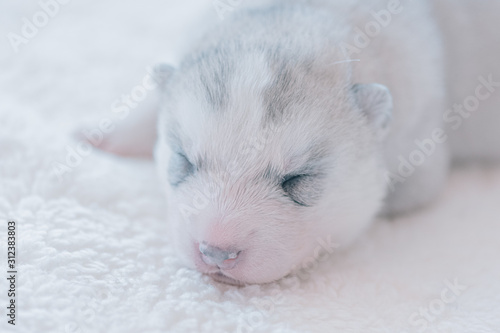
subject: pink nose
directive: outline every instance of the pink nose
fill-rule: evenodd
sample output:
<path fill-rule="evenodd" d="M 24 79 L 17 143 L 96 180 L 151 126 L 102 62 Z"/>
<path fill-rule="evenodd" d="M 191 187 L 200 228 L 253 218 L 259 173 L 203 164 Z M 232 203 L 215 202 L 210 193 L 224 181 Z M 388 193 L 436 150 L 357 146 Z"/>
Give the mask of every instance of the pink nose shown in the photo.
<path fill-rule="evenodd" d="M 201 255 L 202 260 L 207 264 L 212 266 L 216 266 L 224 270 L 228 270 L 234 268 L 238 262 L 241 251 L 231 250 L 224 250 L 217 247 L 211 246 L 200 242 L 199 248 Z"/>

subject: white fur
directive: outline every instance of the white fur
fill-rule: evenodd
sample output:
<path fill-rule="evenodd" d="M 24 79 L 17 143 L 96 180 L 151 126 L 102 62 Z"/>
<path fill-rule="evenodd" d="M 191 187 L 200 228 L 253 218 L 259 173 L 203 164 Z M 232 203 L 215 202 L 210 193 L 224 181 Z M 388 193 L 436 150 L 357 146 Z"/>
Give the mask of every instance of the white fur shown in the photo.
<path fill-rule="evenodd" d="M 195 171 L 174 187 L 166 181 L 169 220 L 179 254 L 187 265 L 231 283 L 260 283 L 273 281 L 292 271 L 311 255 L 316 239 L 326 235 L 346 247 L 378 214 L 393 215 L 420 207 L 437 197 L 446 181 L 450 162 L 450 144 L 455 157 L 465 158 L 476 156 L 495 158 L 496 149 L 468 150 L 461 146 L 458 138 L 486 120 L 498 124 L 497 115 L 485 109 L 472 125 L 450 134 L 451 141 L 436 145 L 436 149 L 411 176 L 389 186 L 386 176 L 400 173 L 401 158 L 408 158 L 416 148 L 415 141 L 429 138 L 434 130 L 447 127 L 443 115 L 450 101 L 466 91 L 457 84 L 448 92 L 446 78 L 452 78 L 459 67 L 488 69 L 495 74 L 500 72 L 494 61 L 453 62 L 448 59 L 460 51 L 445 30 L 461 23 L 437 19 L 439 13 L 465 8 L 471 2 L 453 3 L 424 1 L 402 2 L 402 10 L 392 14 L 390 24 L 370 39 L 369 45 L 352 54 L 344 43 L 354 44 L 356 30 L 375 20 L 373 12 L 387 11 L 388 1 L 373 0 L 368 1 L 270 1 L 244 6 L 222 24 L 207 34 L 186 57 L 169 81 L 164 91 L 163 110 L 158 124 L 159 136 L 156 152 L 160 177 L 167 181 L 170 162 L 180 151 L 194 166 Z M 315 185 L 320 196 L 308 207 L 301 207 L 285 196 L 279 184 L 280 177 L 297 173 L 314 158 L 313 149 L 321 151 L 321 157 L 311 172 L 323 175 Z M 236 269 L 222 270 L 203 264 L 198 247 L 200 243 L 243 251 Z M 285 79 L 270 98 L 286 97 L 270 107 L 284 108 L 285 117 L 270 118 L 268 91 L 282 74 L 291 76 L 295 80 L 289 90 Z M 483 147 L 498 139 L 491 131 L 464 146 Z M 481 19 L 486 19 L 487 6 L 498 6 L 494 1 L 482 6 Z M 500 52 L 491 46 L 488 59 L 498 59 Z M 485 106 L 498 106 L 498 93 Z M 369 88 L 356 91 L 358 83 Z"/>

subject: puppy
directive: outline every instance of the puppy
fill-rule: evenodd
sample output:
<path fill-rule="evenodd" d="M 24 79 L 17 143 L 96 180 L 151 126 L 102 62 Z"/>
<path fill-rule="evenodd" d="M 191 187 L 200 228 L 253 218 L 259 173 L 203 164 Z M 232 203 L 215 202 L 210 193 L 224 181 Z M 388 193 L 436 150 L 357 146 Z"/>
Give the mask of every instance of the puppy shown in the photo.
<path fill-rule="evenodd" d="M 450 164 L 455 159 L 499 159 L 500 93 L 500 39 L 495 14 L 500 12 L 499 1 L 431 1 L 363 0 L 298 1 L 267 1 L 238 9 L 208 33 L 186 56 L 177 69 L 164 64 L 156 69 L 161 99 L 159 117 L 142 115 L 147 121 L 135 121 L 135 135 L 131 141 L 129 131 L 117 131 L 102 147 L 117 153 L 151 153 L 153 144 L 151 138 L 142 140 L 142 133 L 153 133 L 156 125 L 158 136 L 154 151 L 160 177 L 168 198 L 168 221 L 172 231 L 172 240 L 182 261 L 219 281 L 232 284 L 267 283 L 287 275 L 313 255 L 320 238 L 346 246 L 379 215 L 396 215 L 422 206 L 435 199 L 445 184 Z"/>

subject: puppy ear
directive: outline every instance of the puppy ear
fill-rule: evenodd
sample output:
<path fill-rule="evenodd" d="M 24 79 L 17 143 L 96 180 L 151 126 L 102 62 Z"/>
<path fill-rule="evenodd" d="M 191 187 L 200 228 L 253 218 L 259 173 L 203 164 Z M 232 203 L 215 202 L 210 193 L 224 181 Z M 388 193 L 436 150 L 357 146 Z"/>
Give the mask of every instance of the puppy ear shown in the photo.
<path fill-rule="evenodd" d="M 159 63 L 152 68 L 152 72 L 151 74 L 153 78 L 156 82 L 160 91 L 163 91 L 165 88 L 175 70 L 175 68 L 171 65 L 164 63 Z"/>
<path fill-rule="evenodd" d="M 352 88 L 354 94 L 358 105 L 367 118 L 369 122 L 382 139 L 388 132 L 392 118 L 393 104 L 392 96 L 389 90 L 386 86 L 379 84 L 373 83 L 371 84 L 355 84 Z"/>

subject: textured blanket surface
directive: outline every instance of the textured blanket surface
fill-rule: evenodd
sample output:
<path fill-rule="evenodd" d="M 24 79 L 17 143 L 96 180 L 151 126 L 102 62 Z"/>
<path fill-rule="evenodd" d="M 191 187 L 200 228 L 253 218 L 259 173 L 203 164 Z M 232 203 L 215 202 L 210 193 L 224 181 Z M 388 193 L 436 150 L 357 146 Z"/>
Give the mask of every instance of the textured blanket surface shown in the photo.
<path fill-rule="evenodd" d="M 148 66 L 159 61 L 176 61 L 174 51 L 188 39 L 187 27 L 200 16 L 203 7 L 218 15 L 211 2 L 146 0 L 26 1 L 3 0 L 0 4 L 0 269 L 0 332 L 66 333 L 77 332 L 343 332 L 404 332 L 500 333 L 500 169 L 471 168 L 454 172 L 441 198 L 425 210 L 391 221 L 379 221 L 351 247 L 336 249 L 301 272 L 272 284 L 239 288 L 216 283 L 197 272 L 181 267 L 169 245 L 164 214 L 165 201 L 152 161 L 125 159 L 86 149 L 70 134 L 82 123 L 92 123 L 96 129 L 103 118 L 116 125 L 121 121 L 112 110 L 143 81 Z M 17 241 L 16 264 L 16 326 L 8 323 L 7 236 L 7 221 L 16 221 Z M 318 246 L 326 247 L 327 240 L 318 240 Z"/>

